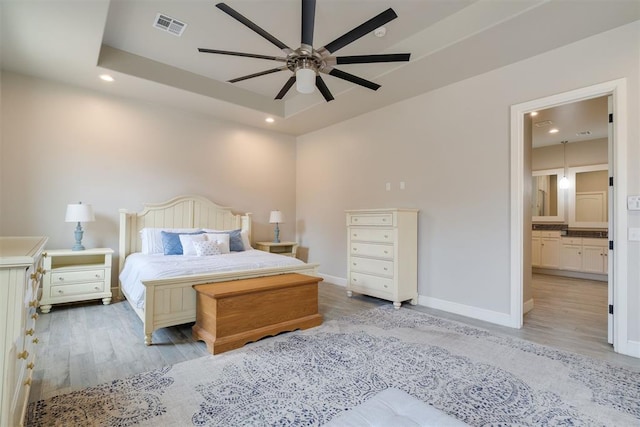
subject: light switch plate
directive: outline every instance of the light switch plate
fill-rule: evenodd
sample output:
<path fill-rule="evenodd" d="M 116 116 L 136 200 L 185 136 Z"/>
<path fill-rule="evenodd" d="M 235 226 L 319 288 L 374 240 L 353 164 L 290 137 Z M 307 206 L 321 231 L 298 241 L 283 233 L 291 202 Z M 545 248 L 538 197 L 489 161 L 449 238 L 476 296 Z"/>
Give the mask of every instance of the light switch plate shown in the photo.
<path fill-rule="evenodd" d="M 640 210 L 640 196 L 636 195 L 634 196 L 628 196 L 628 210 Z"/>

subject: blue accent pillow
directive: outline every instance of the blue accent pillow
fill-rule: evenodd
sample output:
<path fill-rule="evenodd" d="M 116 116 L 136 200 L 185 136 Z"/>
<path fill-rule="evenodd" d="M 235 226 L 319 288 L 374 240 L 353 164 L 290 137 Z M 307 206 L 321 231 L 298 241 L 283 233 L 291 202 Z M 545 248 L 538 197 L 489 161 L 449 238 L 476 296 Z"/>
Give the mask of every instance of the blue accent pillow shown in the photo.
<path fill-rule="evenodd" d="M 241 235 L 241 229 L 236 230 L 226 231 L 224 232 L 230 235 L 229 241 L 230 251 L 235 251 L 239 252 L 245 250 Z"/>
<path fill-rule="evenodd" d="M 180 234 L 185 235 L 204 234 L 204 231 L 200 231 L 191 233 L 175 233 L 171 232 L 161 231 L 164 253 L 164 255 L 183 255 L 183 248 L 179 238 Z"/>

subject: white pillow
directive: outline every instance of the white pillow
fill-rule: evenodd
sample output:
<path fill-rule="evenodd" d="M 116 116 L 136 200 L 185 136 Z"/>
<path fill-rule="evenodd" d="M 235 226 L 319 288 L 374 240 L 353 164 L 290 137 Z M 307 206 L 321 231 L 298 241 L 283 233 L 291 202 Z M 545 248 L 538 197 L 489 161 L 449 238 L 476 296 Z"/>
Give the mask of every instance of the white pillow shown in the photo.
<path fill-rule="evenodd" d="M 244 249 L 244 250 L 248 250 L 253 249 L 250 242 L 248 234 L 248 231 L 243 229 L 242 231 L 241 229 L 240 235 Z M 232 231 L 234 230 L 222 230 L 206 229 L 202 229 L 207 233 L 228 233 Z"/>
<path fill-rule="evenodd" d="M 229 240 L 229 234 L 223 233 L 219 234 L 215 233 L 205 233 L 207 240 L 212 241 L 218 243 L 220 250 L 220 254 L 226 254 L 230 253 Z"/>
<path fill-rule="evenodd" d="M 177 233 L 192 233 L 202 230 L 198 228 L 159 228 L 147 227 L 140 230 L 141 244 L 142 242 L 141 251 L 144 254 L 164 253 L 164 250 L 161 231 Z"/>
<path fill-rule="evenodd" d="M 194 245 L 195 242 L 201 242 L 207 240 L 205 235 L 203 234 L 189 235 L 191 234 L 181 234 L 177 237 L 179 237 L 183 250 L 183 255 L 188 256 L 196 256 L 196 249 Z"/>
<path fill-rule="evenodd" d="M 220 255 L 221 251 L 220 249 L 222 245 L 215 241 L 207 240 L 202 241 L 194 241 L 193 244 L 197 256 L 209 256 Z"/>

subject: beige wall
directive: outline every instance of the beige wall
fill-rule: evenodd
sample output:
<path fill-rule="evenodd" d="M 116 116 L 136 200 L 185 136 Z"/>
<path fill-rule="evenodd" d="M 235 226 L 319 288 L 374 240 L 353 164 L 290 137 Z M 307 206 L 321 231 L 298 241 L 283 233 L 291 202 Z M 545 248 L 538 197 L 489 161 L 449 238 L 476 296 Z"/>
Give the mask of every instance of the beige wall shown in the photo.
<path fill-rule="evenodd" d="M 620 28 L 482 75 L 477 76 L 298 138 L 297 175 L 297 208 L 300 240 L 309 248 L 309 261 L 320 262 L 322 273 L 341 278 L 346 277 L 346 244 L 344 210 L 356 208 L 409 207 L 419 208 L 419 295 L 429 303 L 446 303 L 472 314 L 509 314 L 510 272 L 510 106 L 546 96 L 625 77 L 628 85 L 628 192 L 640 195 L 640 140 L 638 130 L 638 95 L 640 22 Z M 638 341 L 640 337 L 640 254 L 637 242 L 629 242 L 629 273 L 627 279 L 630 299 L 629 320 L 629 338 Z M 640 227 L 640 216 L 629 212 L 629 226 Z M 407 182 L 405 191 L 397 188 L 400 181 Z M 392 191 L 385 191 L 385 182 L 392 182 Z"/>
<path fill-rule="evenodd" d="M 566 144 L 566 159 L 567 167 L 575 167 L 608 163 L 608 142 L 606 138 L 569 143 Z M 539 170 L 563 168 L 563 149 L 562 145 L 555 145 L 537 148 L 533 150 L 532 159 L 532 170 Z"/>
<path fill-rule="evenodd" d="M 252 212 L 254 220 L 254 240 L 272 239 L 272 227 L 268 222 L 269 210 L 278 208 L 291 220 L 281 225 L 281 237 L 286 240 L 295 238 L 295 138 L 284 135 L 219 121 L 206 117 L 119 98 L 5 72 L 2 76 L 2 158 L 0 177 L 2 181 L 0 235 L 48 235 L 48 248 L 69 248 L 74 244 L 73 234 L 74 224 L 64 222 L 66 204 L 79 201 L 93 204 L 97 221 L 85 225 L 84 246 L 118 248 L 118 208 L 140 211 L 144 202 L 161 202 L 180 194 L 199 194 L 239 212 Z"/>

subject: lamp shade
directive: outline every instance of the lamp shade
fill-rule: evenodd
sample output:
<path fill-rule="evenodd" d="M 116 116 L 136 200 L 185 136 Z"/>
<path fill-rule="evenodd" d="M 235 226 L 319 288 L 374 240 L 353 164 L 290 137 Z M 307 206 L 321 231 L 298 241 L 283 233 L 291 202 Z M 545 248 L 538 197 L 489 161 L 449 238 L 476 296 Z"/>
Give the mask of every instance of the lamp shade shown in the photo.
<path fill-rule="evenodd" d="M 313 93 L 315 89 L 316 73 L 313 69 L 307 68 L 301 68 L 296 71 L 296 90 L 300 93 L 306 94 Z"/>
<path fill-rule="evenodd" d="M 271 211 L 270 216 L 269 223 L 283 223 L 283 216 L 281 211 L 277 210 L 275 211 Z"/>
<path fill-rule="evenodd" d="M 65 222 L 91 222 L 95 220 L 94 211 L 93 213 L 92 205 L 79 203 L 77 204 L 68 204 L 67 207 L 65 219 Z"/>

